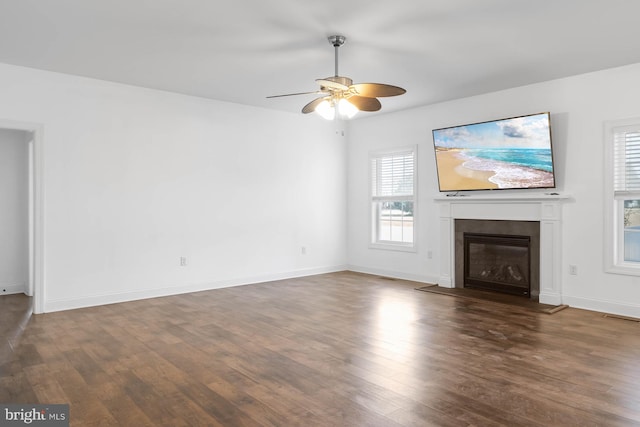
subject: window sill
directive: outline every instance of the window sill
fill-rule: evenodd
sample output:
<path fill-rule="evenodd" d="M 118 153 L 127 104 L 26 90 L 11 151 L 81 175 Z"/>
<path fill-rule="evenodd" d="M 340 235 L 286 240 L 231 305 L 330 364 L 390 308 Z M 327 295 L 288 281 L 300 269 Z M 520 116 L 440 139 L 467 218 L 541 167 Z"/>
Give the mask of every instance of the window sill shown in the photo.
<path fill-rule="evenodd" d="M 640 266 L 636 266 L 614 265 L 609 265 L 605 270 L 606 273 L 625 275 L 632 276 L 640 276 Z"/>
<path fill-rule="evenodd" d="M 369 246 L 370 249 L 389 250 L 391 251 L 410 252 L 414 253 L 417 252 L 415 245 L 402 244 L 384 243 L 370 243 Z"/>

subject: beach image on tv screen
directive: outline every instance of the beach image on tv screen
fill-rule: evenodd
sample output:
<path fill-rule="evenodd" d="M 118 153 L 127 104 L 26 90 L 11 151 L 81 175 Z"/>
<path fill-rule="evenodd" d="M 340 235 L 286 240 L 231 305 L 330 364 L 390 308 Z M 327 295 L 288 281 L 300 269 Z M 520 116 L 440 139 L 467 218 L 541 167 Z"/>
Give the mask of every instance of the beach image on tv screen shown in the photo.
<path fill-rule="evenodd" d="M 549 116 L 548 112 L 526 116 L 434 130 L 433 134 L 440 191 L 452 191 L 498 189 L 543 188 L 555 188 Z"/>

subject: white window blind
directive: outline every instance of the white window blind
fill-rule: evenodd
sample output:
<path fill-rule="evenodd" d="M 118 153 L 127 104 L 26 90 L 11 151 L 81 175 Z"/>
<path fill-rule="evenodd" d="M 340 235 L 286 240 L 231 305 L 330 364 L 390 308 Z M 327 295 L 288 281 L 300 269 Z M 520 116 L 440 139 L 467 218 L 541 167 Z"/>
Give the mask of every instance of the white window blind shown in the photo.
<path fill-rule="evenodd" d="M 414 192 L 414 151 L 409 151 L 384 155 L 380 155 L 372 158 L 372 175 L 372 197 L 379 199 L 395 199 L 407 197 L 412 197 Z"/>
<path fill-rule="evenodd" d="M 640 127 L 632 127 L 628 126 L 613 129 L 613 142 L 614 146 L 613 157 L 613 177 L 614 191 L 616 198 L 620 197 L 624 197 L 633 193 L 640 193 Z"/>

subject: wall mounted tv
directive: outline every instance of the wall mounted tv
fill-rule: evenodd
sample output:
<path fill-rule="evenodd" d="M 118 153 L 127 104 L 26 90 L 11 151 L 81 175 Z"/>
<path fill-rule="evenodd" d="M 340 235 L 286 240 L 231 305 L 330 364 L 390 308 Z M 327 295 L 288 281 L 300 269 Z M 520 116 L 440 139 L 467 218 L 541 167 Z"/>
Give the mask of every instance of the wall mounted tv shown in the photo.
<path fill-rule="evenodd" d="M 550 125 L 550 115 L 548 112 L 432 130 L 433 134 L 439 188 L 440 192 L 452 192 L 474 190 L 519 189 L 542 188 L 555 188 L 555 180 Z"/>

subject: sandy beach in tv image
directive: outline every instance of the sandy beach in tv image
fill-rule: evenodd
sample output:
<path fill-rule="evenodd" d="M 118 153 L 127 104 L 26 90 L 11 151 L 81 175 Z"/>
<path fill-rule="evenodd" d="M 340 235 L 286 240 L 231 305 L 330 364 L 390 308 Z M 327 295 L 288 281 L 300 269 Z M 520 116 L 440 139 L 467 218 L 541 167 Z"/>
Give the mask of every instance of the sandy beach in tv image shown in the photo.
<path fill-rule="evenodd" d="M 440 191 L 452 191 L 494 189 L 534 188 L 554 188 L 554 180 L 549 122 L 547 113 L 435 130 L 433 132 Z"/>

